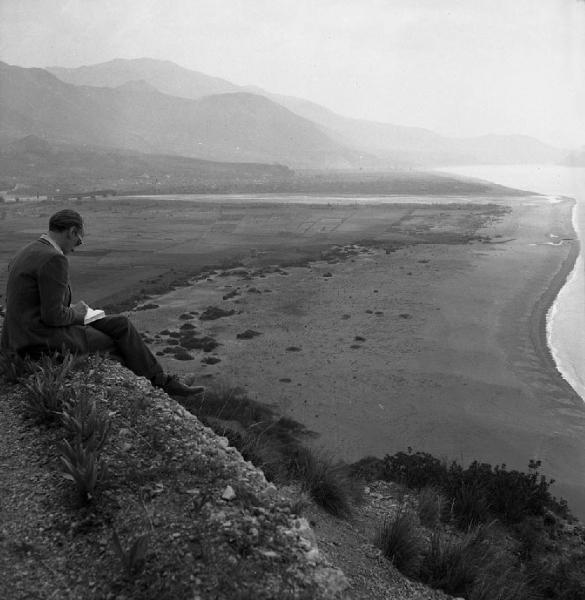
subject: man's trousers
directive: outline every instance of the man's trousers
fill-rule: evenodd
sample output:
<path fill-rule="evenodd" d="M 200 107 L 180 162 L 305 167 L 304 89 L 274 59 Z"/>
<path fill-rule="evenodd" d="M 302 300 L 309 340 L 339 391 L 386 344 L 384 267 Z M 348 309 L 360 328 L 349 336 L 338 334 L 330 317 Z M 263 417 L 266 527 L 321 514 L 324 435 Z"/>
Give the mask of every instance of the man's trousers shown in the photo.
<path fill-rule="evenodd" d="M 162 376 L 163 368 L 144 342 L 139 333 L 126 316 L 114 315 L 99 319 L 86 326 L 86 332 L 88 344 L 88 352 L 112 352 L 120 356 L 126 366 L 136 374 L 151 379 Z"/>

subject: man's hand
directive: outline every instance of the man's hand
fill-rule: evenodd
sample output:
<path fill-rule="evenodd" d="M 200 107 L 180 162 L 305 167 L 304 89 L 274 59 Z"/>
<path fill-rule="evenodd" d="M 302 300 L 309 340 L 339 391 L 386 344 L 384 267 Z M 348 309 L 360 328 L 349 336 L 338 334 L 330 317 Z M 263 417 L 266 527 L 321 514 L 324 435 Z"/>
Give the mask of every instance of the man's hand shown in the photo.
<path fill-rule="evenodd" d="M 77 317 L 82 321 L 84 320 L 86 314 L 89 307 L 88 306 L 84 301 L 80 301 L 70 306 L 74 311 Z"/>

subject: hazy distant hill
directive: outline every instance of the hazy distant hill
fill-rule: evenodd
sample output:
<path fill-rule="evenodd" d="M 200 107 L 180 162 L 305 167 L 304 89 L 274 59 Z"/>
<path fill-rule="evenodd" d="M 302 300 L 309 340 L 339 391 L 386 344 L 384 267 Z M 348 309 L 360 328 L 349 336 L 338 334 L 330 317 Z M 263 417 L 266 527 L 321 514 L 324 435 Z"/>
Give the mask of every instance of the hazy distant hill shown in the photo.
<path fill-rule="evenodd" d="M 449 140 L 429 130 L 421 128 L 403 126 L 344 117 L 318 104 L 295 97 L 271 94 L 270 97 L 293 112 L 318 124 L 338 140 L 342 140 L 346 143 L 377 155 L 384 156 L 410 163 L 417 163 L 427 159 L 429 163 L 441 157 Z"/>
<path fill-rule="evenodd" d="M 0 190 L 10 191 L 10 196 L 38 196 L 69 194 L 76 196 L 88 195 L 99 190 L 113 190 L 119 193 L 163 194 L 176 193 L 199 194 L 259 193 L 380 195 L 391 194 L 401 195 L 472 196 L 524 195 L 524 193 L 486 182 L 447 175 L 413 170 L 394 170 L 384 173 L 369 171 L 307 171 L 295 172 L 284 166 L 249 163 L 235 163 L 213 162 L 183 157 L 146 154 L 125 150 L 91 147 L 51 142 L 33 135 L 0 146 Z"/>
<path fill-rule="evenodd" d="M 514 135 L 489 135 L 472 138 L 450 138 L 422 128 L 410 127 L 343 117 L 320 105 L 298 98 L 273 94 L 256 87 L 239 87 L 229 82 L 180 67 L 171 62 L 148 59 L 116 60 L 101 64 L 74 69 L 50 68 L 52 72 L 65 81 L 77 84 L 116 86 L 141 79 L 162 92 L 188 98 L 196 99 L 211 93 L 242 91 L 265 96 L 285 107 L 294 113 L 315 123 L 326 136 L 343 145 L 357 149 L 371 158 L 363 164 L 370 166 L 438 165 L 480 163 L 543 163 L 556 162 L 562 158 L 562 152 L 531 137 Z M 372 155 L 378 157 L 378 163 L 371 160 Z"/>
<path fill-rule="evenodd" d="M 110 189 L 129 191 L 138 190 L 150 193 L 177 191 L 201 192 L 218 190 L 231 191 L 247 185 L 260 186 L 288 181 L 294 173 L 285 166 L 248 163 L 235 163 L 215 162 L 183 157 L 138 153 L 133 151 L 86 147 L 61 143 L 51 143 L 34 135 L 30 135 L 0 147 L 0 189 L 17 189 L 26 194 L 47 194 Z"/>
<path fill-rule="evenodd" d="M 63 81 L 76 85 L 100 86 L 105 87 L 117 87 L 130 81 L 142 80 L 164 93 L 175 96 L 194 99 L 209 95 L 243 91 L 241 87 L 222 79 L 210 76 L 181 67 L 169 61 L 156 60 L 147 58 L 129 60 L 117 59 L 104 63 L 71 69 L 59 67 L 50 67 L 46 69 Z"/>
<path fill-rule="evenodd" d="M 314 124 L 264 97 L 243 92 L 206 96 L 196 100 L 175 97 L 157 91 L 144 83 L 121 85 L 117 88 L 78 86 L 66 83 L 42 69 L 26 69 L 0 63 L 0 139 L 14 139 L 33 134 L 50 140 L 137 150 L 143 152 L 180 155 L 218 161 L 283 163 L 288 165 L 321 168 L 341 168 L 359 165 L 359 154 L 332 140 Z"/>
<path fill-rule="evenodd" d="M 454 138 L 443 136 L 423 128 L 402 126 L 385 123 L 343 117 L 317 104 L 297 98 L 270 94 L 271 98 L 297 114 L 323 126 L 325 131 L 344 143 L 391 161 L 399 159 L 418 165 L 438 165 L 480 163 L 488 164 L 541 163 L 557 162 L 562 157 L 562 151 L 552 147 L 532 137 L 519 135 L 489 135 L 466 138 Z"/>

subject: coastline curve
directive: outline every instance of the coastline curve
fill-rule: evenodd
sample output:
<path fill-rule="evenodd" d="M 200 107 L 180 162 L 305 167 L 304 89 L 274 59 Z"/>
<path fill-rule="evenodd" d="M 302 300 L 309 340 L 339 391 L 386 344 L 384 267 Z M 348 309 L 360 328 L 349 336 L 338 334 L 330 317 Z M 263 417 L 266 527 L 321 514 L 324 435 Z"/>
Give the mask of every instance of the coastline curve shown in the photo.
<path fill-rule="evenodd" d="M 581 246 L 575 226 L 573 217 L 571 223 L 575 239 L 571 240 L 569 253 L 560 265 L 553 277 L 550 286 L 542 293 L 533 306 L 530 322 L 530 338 L 538 357 L 545 365 L 558 373 L 563 384 L 571 396 L 575 395 L 581 399 L 577 390 L 573 387 L 563 371 L 555 355 L 555 350 L 550 340 L 551 317 L 557 309 L 557 302 L 560 292 L 570 280 L 577 266 Z M 573 205 L 571 210 L 574 216 L 577 202 L 574 198 L 565 198 L 565 201 L 570 201 Z"/>

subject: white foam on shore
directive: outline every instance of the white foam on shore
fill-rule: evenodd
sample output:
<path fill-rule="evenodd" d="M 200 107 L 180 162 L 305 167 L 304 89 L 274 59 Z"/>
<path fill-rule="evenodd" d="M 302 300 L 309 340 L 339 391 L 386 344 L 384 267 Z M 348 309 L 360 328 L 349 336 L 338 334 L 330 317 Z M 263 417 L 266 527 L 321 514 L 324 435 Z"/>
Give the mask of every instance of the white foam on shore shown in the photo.
<path fill-rule="evenodd" d="M 573 269 L 549 310 L 546 319 L 546 326 L 547 342 L 558 369 L 563 377 L 585 401 L 585 373 L 582 366 L 585 361 L 585 271 L 583 255 L 583 244 L 584 232 L 580 227 L 581 221 L 585 221 L 579 217 L 583 207 L 576 203 L 572 212 L 572 219 L 573 227 L 580 239 L 581 250 Z M 571 339 L 570 349 L 566 343 L 566 339 Z M 581 332 L 581 335 L 575 335 L 574 331 Z"/>

